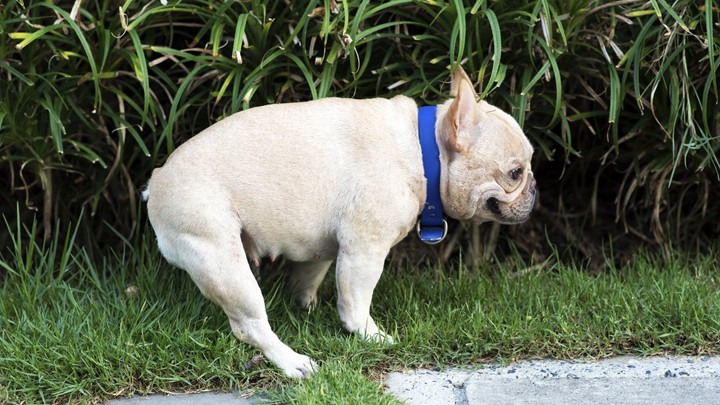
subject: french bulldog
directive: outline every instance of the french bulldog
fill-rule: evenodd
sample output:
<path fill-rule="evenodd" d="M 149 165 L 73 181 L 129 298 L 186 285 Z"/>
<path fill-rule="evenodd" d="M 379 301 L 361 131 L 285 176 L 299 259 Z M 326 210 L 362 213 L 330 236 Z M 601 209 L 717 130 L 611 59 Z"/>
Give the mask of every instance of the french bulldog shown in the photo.
<path fill-rule="evenodd" d="M 228 116 L 185 142 L 170 155 L 163 167 L 154 170 L 144 193 L 150 219 L 162 255 L 172 264 L 186 271 L 204 296 L 224 309 L 235 337 L 258 349 L 290 378 L 309 375 L 318 367 L 312 359 L 291 349 L 276 336 L 269 323 L 262 293 L 248 262 L 281 255 L 294 263 L 289 278 L 297 302 L 304 307 L 314 306 L 317 289 L 335 259 L 338 314 L 345 329 L 373 341 L 392 343 L 392 338 L 378 327 L 370 314 L 371 300 L 389 250 L 414 228 L 428 195 L 421 148 L 418 138 L 418 107 L 412 99 L 404 96 L 360 100 L 336 98 L 256 107 Z M 526 221 L 534 205 L 536 184 L 531 167 L 532 147 L 515 119 L 484 101 L 477 102 L 477 95 L 463 68 L 457 68 L 451 79 L 450 99 L 436 107 L 434 136 L 439 155 L 439 193 L 446 216 L 477 223 L 492 221 L 509 224 Z"/>

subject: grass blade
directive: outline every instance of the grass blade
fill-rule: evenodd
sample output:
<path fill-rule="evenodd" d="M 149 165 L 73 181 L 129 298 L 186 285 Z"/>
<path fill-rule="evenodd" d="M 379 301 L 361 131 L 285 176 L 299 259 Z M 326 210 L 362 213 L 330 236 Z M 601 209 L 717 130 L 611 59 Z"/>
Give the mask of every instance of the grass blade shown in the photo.
<path fill-rule="evenodd" d="M 148 67 L 141 41 L 137 32 L 135 31 L 129 31 L 128 34 L 131 39 L 135 49 L 137 58 L 137 62 L 135 65 L 135 71 L 137 78 L 141 83 L 144 95 L 143 100 L 142 120 L 139 126 L 143 126 L 148 116 L 149 109 L 151 98 L 150 91 Z"/>
<path fill-rule="evenodd" d="M 705 3 L 705 15 L 704 15 L 708 53 L 708 60 L 710 64 L 710 71 L 709 78 L 712 82 L 713 89 L 716 96 L 718 95 L 717 78 L 717 69 L 718 63 L 715 57 L 715 49 L 716 45 L 715 40 L 715 32 L 713 16 L 713 9 L 714 5 L 712 0 L 706 0 Z M 705 101 L 702 105 L 708 105 Z"/>
<path fill-rule="evenodd" d="M 687 25 L 672 7 L 664 0 L 653 0 L 658 2 L 665 10 L 679 25 L 684 31 L 689 32 L 691 32 L 690 31 Z"/>
<path fill-rule="evenodd" d="M 490 75 L 489 85 L 485 91 L 481 94 L 481 98 L 483 98 L 491 91 L 501 86 L 505 75 L 505 68 L 501 69 L 502 65 L 501 59 L 502 51 L 502 37 L 499 22 L 495 13 L 492 10 L 488 9 L 483 12 L 487 19 L 491 29 L 493 44 L 493 54 L 492 59 L 493 63 Z"/>
<path fill-rule="evenodd" d="M 7 61 L 3 60 L 0 60 L 0 68 L 2 68 L 6 70 L 29 86 L 33 86 L 34 82 L 25 75 L 10 65 Z"/>

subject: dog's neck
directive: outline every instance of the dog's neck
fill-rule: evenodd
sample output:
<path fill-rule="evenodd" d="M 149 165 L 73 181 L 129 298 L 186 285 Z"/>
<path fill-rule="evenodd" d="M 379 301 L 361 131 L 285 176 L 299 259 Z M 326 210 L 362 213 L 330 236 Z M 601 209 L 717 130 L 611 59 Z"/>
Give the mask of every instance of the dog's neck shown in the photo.
<path fill-rule="evenodd" d="M 447 233 L 447 223 L 444 219 L 440 190 L 440 163 L 439 150 L 436 139 L 436 106 L 425 106 L 418 109 L 418 129 L 423 161 L 424 173 L 427 180 L 427 196 L 417 228 L 420 240 L 428 244 L 436 244 L 443 240 Z"/>

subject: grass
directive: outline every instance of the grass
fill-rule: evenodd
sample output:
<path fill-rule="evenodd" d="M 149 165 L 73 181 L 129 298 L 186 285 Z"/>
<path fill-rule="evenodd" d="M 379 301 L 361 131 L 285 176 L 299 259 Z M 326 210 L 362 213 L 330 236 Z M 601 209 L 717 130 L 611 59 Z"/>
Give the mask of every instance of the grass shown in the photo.
<path fill-rule="evenodd" d="M 428 268 L 388 267 L 376 291 L 372 310 L 376 320 L 398 340 L 390 347 L 375 346 L 342 331 L 337 315 L 332 277 L 321 287 L 319 307 L 308 314 L 294 305 L 281 284 L 270 284 L 267 276 L 261 280 L 273 329 L 288 345 L 320 361 L 320 373 L 304 382 L 288 381 L 267 363 L 252 361 L 258 352 L 234 339 L 222 310 L 203 299 L 187 275 L 163 262 L 149 233 L 122 252 L 108 256 L 100 265 L 93 262 L 79 244 L 71 243 L 73 231 L 44 243 L 31 230 L 11 229 L 12 246 L 1 253 L 0 318 L 0 403 L 92 403 L 116 397 L 161 392 L 216 390 L 268 391 L 271 401 L 314 403 L 331 396 L 341 403 L 393 403 L 382 391 L 383 372 L 415 367 L 476 366 L 487 361 L 511 361 L 524 358 L 600 358 L 618 354 L 707 354 L 720 352 L 720 276 L 717 253 L 690 254 L 673 251 L 637 255 L 623 267 L 594 275 L 574 263 L 533 267 L 535 271 L 523 272 L 524 265 L 488 264 L 476 269 L 461 267 L 440 273 Z"/>

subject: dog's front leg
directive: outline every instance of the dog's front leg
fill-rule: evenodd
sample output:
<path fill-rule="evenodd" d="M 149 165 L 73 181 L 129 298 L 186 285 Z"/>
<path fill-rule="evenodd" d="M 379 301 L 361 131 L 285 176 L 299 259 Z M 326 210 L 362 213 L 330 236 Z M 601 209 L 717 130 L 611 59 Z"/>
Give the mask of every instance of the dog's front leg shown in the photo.
<path fill-rule="evenodd" d="M 369 340 L 391 344 L 393 341 L 391 336 L 379 329 L 370 315 L 370 308 L 374 289 L 382 273 L 384 262 L 388 249 L 362 248 L 340 248 L 336 268 L 336 279 L 338 295 L 338 309 L 341 320 L 345 329 L 359 334 Z"/>

